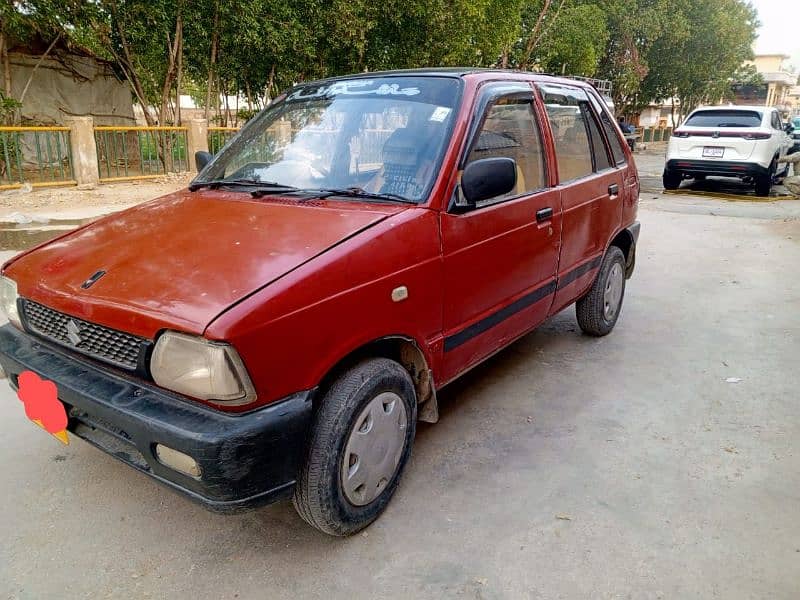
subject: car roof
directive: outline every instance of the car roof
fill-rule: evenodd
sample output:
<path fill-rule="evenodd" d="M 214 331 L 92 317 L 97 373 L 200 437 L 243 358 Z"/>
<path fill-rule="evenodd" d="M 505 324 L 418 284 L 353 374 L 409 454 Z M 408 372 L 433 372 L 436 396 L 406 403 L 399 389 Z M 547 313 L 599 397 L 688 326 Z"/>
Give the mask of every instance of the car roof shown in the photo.
<path fill-rule="evenodd" d="M 392 70 L 356 73 L 299 83 L 298 86 L 311 85 L 317 85 L 339 81 L 365 78 L 406 76 L 425 77 L 439 77 L 462 78 L 469 76 L 476 76 L 481 79 L 492 79 L 501 76 L 510 80 L 533 80 L 552 83 L 560 83 L 585 88 L 594 88 L 588 82 L 536 72 L 507 69 L 467 67 L 433 67 L 427 68 Z"/>

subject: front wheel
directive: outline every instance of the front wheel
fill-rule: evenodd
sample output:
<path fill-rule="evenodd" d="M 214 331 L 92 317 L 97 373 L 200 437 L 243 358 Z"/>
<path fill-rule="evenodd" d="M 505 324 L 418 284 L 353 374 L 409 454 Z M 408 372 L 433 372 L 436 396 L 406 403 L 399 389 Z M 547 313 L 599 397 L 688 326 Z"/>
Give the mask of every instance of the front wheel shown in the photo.
<path fill-rule="evenodd" d="M 611 246 L 606 253 L 595 281 L 587 294 L 576 303 L 576 314 L 579 325 L 583 332 L 589 335 L 600 337 L 606 335 L 612 331 L 618 319 L 621 310 L 625 288 L 625 258 L 621 249 L 615 246 Z"/>
<path fill-rule="evenodd" d="M 410 456 L 417 421 L 416 396 L 412 380 L 404 368 L 393 360 L 380 358 L 367 360 L 356 365 L 339 377 L 330 387 L 322 400 L 312 428 L 307 457 L 296 484 L 293 503 L 298 513 L 307 523 L 325 533 L 336 536 L 346 536 L 357 532 L 372 523 L 387 506 L 399 482 L 403 470 Z"/>
<path fill-rule="evenodd" d="M 682 176 L 680 172 L 677 172 L 669 169 L 665 169 L 663 173 L 662 180 L 663 185 L 666 190 L 674 190 L 678 189 L 682 180 Z"/>

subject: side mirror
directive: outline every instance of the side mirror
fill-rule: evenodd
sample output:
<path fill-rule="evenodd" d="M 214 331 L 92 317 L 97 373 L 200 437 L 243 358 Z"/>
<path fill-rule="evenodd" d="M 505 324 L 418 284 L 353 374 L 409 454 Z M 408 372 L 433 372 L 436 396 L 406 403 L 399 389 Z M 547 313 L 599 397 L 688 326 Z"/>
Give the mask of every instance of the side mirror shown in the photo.
<path fill-rule="evenodd" d="M 517 180 L 516 160 L 504 157 L 496 157 L 477 160 L 468 164 L 462 173 L 461 182 L 461 189 L 466 202 L 463 207 L 474 207 L 478 202 L 506 194 L 515 188 Z"/>
<path fill-rule="evenodd" d="M 793 133 L 794 129 L 793 125 L 791 123 L 787 123 L 784 127 L 784 131 L 789 134 Z"/>
<path fill-rule="evenodd" d="M 198 172 L 202 171 L 205 166 L 212 160 L 213 156 L 210 152 L 204 151 L 197 151 L 195 154 L 195 160 L 196 168 Z"/>

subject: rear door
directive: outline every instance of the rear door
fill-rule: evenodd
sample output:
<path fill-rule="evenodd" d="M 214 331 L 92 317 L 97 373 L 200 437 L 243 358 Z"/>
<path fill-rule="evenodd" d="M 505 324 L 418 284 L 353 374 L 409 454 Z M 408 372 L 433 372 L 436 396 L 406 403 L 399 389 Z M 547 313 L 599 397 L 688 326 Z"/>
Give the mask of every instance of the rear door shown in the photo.
<path fill-rule="evenodd" d="M 441 215 L 441 223 L 444 269 L 444 296 L 443 319 L 445 336 L 442 381 L 447 382 L 480 360 L 531 329 L 546 318 L 553 298 L 561 223 L 559 192 L 548 187 L 541 130 L 533 105 L 533 90 L 528 84 L 520 83 L 489 84 L 481 91 L 475 111 L 477 117 L 460 169 L 475 160 L 494 157 L 510 157 L 517 163 L 517 185 L 511 193 L 481 202 L 468 212 L 460 212 L 454 205 Z"/>
<path fill-rule="evenodd" d="M 606 245 L 621 224 L 623 197 L 626 192 L 624 152 L 619 166 L 611 153 L 587 92 L 580 88 L 547 83 L 538 86 L 545 105 L 554 142 L 563 214 L 561 253 L 558 268 L 558 283 L 551 314 L 559 311 L 590 286 L 599 267 Z"/>

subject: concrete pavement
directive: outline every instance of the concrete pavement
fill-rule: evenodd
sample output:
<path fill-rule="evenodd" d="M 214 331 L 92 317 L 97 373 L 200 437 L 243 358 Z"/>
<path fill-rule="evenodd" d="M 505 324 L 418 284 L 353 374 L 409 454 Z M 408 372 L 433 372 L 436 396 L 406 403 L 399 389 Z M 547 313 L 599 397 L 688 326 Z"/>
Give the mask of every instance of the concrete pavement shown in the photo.
<path fill-rule="evenodd" d="M 0 384 L 0 500 L 0 598 L 407 598 L 654 599 L 658 598 L 795 599 L 800 593 L 800 412 L 798 408 L 800 309 L 800 223 L 787 212 L 764 217 L 713 215 L 687 201 L 665 210 L 664 201 L 642 197 L 642 235 L 635 276 L 628 284 L 622 315 L 614 333 L 599 340 L 580 335 L 571 308 L 443 391 L 441 423 L 420 426 L 410 467 L 387 513 L 364 533 L 347 540 L 328 538 L 305 526 L 287 502 L 231 518 L 212 515 L 77 439 L 66 448 L 31 424 L 5 383 Z M 717 211 L 729 203 L 709 200 Z"/>

